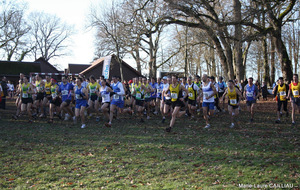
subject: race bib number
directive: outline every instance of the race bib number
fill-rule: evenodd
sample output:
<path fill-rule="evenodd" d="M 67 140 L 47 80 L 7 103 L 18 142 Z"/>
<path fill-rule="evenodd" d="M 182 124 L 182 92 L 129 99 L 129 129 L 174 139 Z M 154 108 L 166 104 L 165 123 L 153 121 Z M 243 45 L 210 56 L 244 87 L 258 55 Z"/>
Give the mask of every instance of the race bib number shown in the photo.
<path fill-rule="evenodd" d="M 57 93 L 52 93 L 51 96 L 52 94 L 52 98 L 56 98 L 57 97 Z"/>
<path fill-rule="evenodd" d="M 23 93 L 22 96 L 22 98 L 28 98 L 28 94 L 27 93 Z"/>
<path fill-rule="evenodd" d="M 237 100 L 235 99 L 230 99 L 230 104 L 232 105 L 236 105 L 237 104 Z"/>
<path fill-rule="evenodd" d="M 118 94 L 114 94 L 113 97 L 115 100 L 119 100 L 119 95 Z"/>
<path fill-rule="evenodd" d="M 81 99 L 83 98 L 79 95 L 81 94 L 77 94 L 75 95 L 76 99 Z"/>
<path fill-rule="evenodd" d="M 207 93 L 203 93 L 203 97 L 205 98 L 209 97 L 209 94 Z"/>
<path fill-rule="evenodd" d="M 193 98 L 193 93 L 189 93 L 188 96 L 192 98 Z"/>
<path fill-rule="evenodd" d="M 139 93 L 137 93 L 136 96 L 136 98 L 140 99 L 141 98 L 141 94 Z"/>
<path fill-rule="evenodd" d="M 171 93 L 171 98 L 173 99 L 177 99 L 178 98 L 177 93 Z"/>
<path fill-rule="evenodd" d="M 293 91 L 293 95 L 296 96 L 300 95 L 299 94 L 299 92 L 300 91 L 297 90 Z"/>
<path fill-rule="evenodd" d="M 280 94 L 280 96 L 286 96 L 286 91 L 281 91 Z"/>
<path fill-rule="evenodd" d="M 95 93 L 96 89 L 90 89 L 90 93 Z"/>
<path fill-rule="evenodd" d="M 63 96 L 68 95 L 68 91 L 67 90 L 63 90 L 62 93 L 62 95 L 65 95 Z"/>
<path fill-rule="evenodd" d="M 104 98 L 105 98 L 109 95 L 108 94 L 107 95 L 104 91 L 102 94 L 101 92 L 101 97 Z"/>
<path fill-rule="evenodd" d="M 253 92 L 247 92 L 246 95 L 248 97 L 253 97 Z"/>
<path fill-rule="evenodd" d="M 145 98 L 150 98 L 151 96 L 148 92 L 146 95 L 145 93 Z"/>
<path fill-rule="evenodd" d="M 183 98 L 185 96 L 186 92 L 184 90 L 182 93 Z"/>

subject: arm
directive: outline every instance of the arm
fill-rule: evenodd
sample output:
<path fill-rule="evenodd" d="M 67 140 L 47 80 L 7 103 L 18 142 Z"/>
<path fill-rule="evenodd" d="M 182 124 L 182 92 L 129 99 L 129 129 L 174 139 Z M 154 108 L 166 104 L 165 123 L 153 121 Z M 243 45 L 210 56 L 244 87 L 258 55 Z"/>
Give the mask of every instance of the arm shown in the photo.
<path fill-rule="evenodd" d="M 211 98 L 212 97 L 217 94 L 217 92 L 215 86 L 212 84 L 210 84 L 211 89 L 212 88 L 213 92 L 214 93 L 209 96 L 205 98 L 207 99 L 207 100 Z"/>
<path fill-rule="evenodd" d="M 237 105 L 239 105 L 239 103 L 242 99 L 242 95 L 240 90 L 239 92 L 238 88 L 236 91 L 238 95 L 238 100 Z"/>
<path fill-rule="evenodd" d="M 123 95 L 125 95 L 125 93 L 124 89 L 123 84 L 119 82 L 118 87 L 120 90 L 120 92 L 117 92 L 115 93 L 122 96 Z"/>
<path fill-rule="evenodd" d="M 273 90 L 273 94 L 274 98 L 276 97 L 278 89 L 278 85 L 276 85 Z"/>
<path fill-rule="evenodd" d="M 226 89 L 222 97 L 221 96 L 221 101 L 224 101 L 225 100 L 225 96 L 226 96 L 228 92 L 228 88 L 226 88 Z M 237 89 L 236 91 L 238 91 Z M 239 93 L 240 93 L 240 92 L 239 91 Z"/>
<path fill-rule="evenodd" d="M 188 91 L 184 86 L 180 86 L 180 90 L 185 91 L 185 94 L 183 98 L 180 98 L 181 101 L 184 101 L 185 97 L 186 99 L 188 95 Z"/>

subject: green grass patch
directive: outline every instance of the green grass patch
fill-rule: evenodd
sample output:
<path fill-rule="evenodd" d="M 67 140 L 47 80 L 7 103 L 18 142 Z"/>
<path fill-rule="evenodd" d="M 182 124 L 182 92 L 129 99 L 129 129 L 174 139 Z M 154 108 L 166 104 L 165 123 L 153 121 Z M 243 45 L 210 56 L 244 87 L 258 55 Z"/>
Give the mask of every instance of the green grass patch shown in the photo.
<path fill-rule="evenodd" d="M 0 189 L 12 188 L 21 189 L 33 188 L 38 189 L 82 188 L 127 189 L 135 188 L 142 189 L 205 189 L 209 188 L 222 189 L 238 189 L 240 184 L 292 184 L 296 187 L 299 183 L 299 127 L 290 127 L 290 119 L 284 119 L 282 124 L 276 125 L 269 118 L 275 118 L 275 113 L 262 112 L 257 114 L 254 124 L 248 124 L 248 113 L 241 113 L 239 124 L 235 129 L 230 129 L 228 115 L 224 113 L 212 119 L 212 128 L 208 130 L 203 129 L 204 122 L 202 118 L 197 122 L 182 118 L 177 120 L 175 127 L 169 135 L 163 130 L 168 124 L 161 125 L 159 117 L 152 117 L 148 122 L 140 124 L 134 119 L 125 116 L 118 121 L 114 119 L 113 128 L 104 128 L 103 122 L 97 123 L 90 119 L 86 129 L 81 129 L 79 124 L 75 125 L 71 122 L 56 121 L 51 125 L 42 120 L 36 121 L 32 124 L 28 124 L 23 120 L 14 121 L 5 116 L 0 122 L 0 150 L 1 156 Z"/>

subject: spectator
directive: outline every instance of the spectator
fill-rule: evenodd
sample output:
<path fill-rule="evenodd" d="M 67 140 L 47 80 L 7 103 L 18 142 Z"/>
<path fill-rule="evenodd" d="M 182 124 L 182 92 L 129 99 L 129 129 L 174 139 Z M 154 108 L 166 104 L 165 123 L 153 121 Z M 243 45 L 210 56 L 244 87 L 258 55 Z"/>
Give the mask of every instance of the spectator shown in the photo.
<path fill-rule="evenodd" d="M 12 81 L 8 81 L 8 85 L 7 83 L 8 89 L 8 95 L 11 100 L 14 96 L 14 89 L 15 91 L 14 86 L 11 82 Z"/>
<path fill-rule="evenodd" d="M 2 78 L 1 85 L 3 92 L 2 96 L 2 100 L 0 104 L 0 106 L 2 109 L 6 109 L 6 96 L 8 96 L 8 88 L 6 80 L 6 77 L 5 76 Z"/>
<path fill-rule="evenodd" d="M 261 87 L 262 91 L 263 100 L 267 100 L 268 90 L 266 81 L 264 81 L 263 84 L 262 89 Z"/>

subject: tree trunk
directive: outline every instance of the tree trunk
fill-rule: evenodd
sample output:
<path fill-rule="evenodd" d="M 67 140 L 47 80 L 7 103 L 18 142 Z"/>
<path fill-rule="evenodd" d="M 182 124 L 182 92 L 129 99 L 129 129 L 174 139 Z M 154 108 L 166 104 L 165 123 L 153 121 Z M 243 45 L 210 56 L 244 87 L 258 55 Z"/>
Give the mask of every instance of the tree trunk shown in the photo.
<path fill-rule="evenodd" d="M 275 41 L 274 37 L 270 36 L 271 50 L 271 60 L 270 58 L 271 64 L 271 83 L 272 85 L 275 81 L 275 69 L 276 71 L 275 66 Z"/>
<path fill-rule="evenodd" d="M 281 27 L 278 27 L 277 30 L 276 30 L 272 33 L 274 38 L 275 38 L 275 44 L 277 52 L 278 58 L 279 56 L 280 63 L 282 70 L 283 77 L 289 82 L 291 82 L 293 77 L 292 66 L 291 60 L 289 58 L 286 47 L 282 39 L 281 32 Z"/>
<path fill-rule="evenodd" d="M 212 47 L 210 47 L 209 51 L 210 49 L 210 58 L 211 62 L 210 60 L 211 66 L 211 74 L 212 76 L 216 76 L 216 63 L 215 59 L 214 48 Z"/>
<path fill-rule="evenodd" d="M 270 82 L 270 69 L 268 61 L 267 45 L 266 37 L 263 37 L 262 43 L 263 51 L 263 55 L 264 67 L 264 71 L 263 80 L 268 83 L 271 87 L 273 85 Z"/>
<path fill-rule="evenodd" d="M 245 73 L 244 72 L 242 56 L 243 56 L 242 49 L 242 41 L 241 43 L 242 35 L 242 28 L 240 24 L 236 25 L 235 26 L 235 38 L 234 45 L 236 70 L 235 74 L 237 79 L 239 81 L 244 78 Z M 240 22 L 241 20 L 241 4 L 239 0 L 234 0 L 234 15 L 237 22 Z"/>

